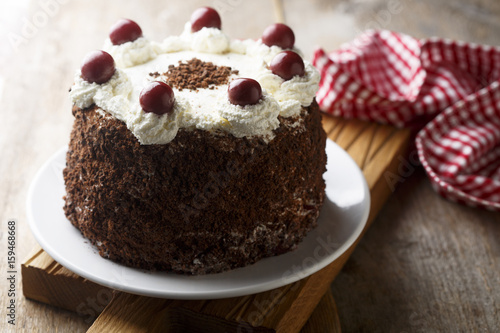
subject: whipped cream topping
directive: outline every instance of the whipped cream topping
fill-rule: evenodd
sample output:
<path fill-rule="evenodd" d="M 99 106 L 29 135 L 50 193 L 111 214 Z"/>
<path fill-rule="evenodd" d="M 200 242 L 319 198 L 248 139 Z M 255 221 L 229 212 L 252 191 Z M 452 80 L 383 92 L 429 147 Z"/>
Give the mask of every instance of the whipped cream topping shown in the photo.
<path fill-rule="evenodd" d="M 113 56 L 117 69 L 112 78 L 104 84 L 89 83 L 82 79 L 80 70 L 76 71 L 74 84 L 71 89 L 70 98 L 77 107 L 85 108 L 95 104 L 102 110 L 123 121 L 141 144 L 165 144 L 173 140 L 180 128 L 191 129 L 200 129 L 216 133 L 220 131 L 230 133 L 236 137 L 246 137 L 259 136 L 268 141 L 274 138 L 273 131 L 280 126 L 278 117 L 297 117 L 303 108 L 309 106 L 312 102 L 318 87 L 320 76 L 317 70 L 305 60 L 305 75 L 301 77 L 297 76 L 287 81 L 271 72 L 268 66 L 273 57 L 283 50 L 276 46 L 268 47 L 259 40 L 239 40 L 231 41 L 220 29 L 204 28 L 192 34 L 189 21 L 180 36 L 171 36 L 160 42 L 152 42 L 143 37 L 120 45 L 113 45 L 107 38 L 103 49 Z M 194 90 L 173 88 L 176 101 L 173 112 L 161 116 L 143 111 L 139 103 L 140 92 L 150 81 L 162 80 L 162 76 L 154 78 L 150 73 L 166 73 L 170 65 L 177 66 L 180 60 L 184 62 L 194 58 L 220 66 L 227 66 L 239 72 L 230 76 L 229 81 L 238 77 L 248 77 L 258 80 L 263 89 L 263 98 L 255 105 L 240 106 L 229 103 L 227 94 L 228 84 L 202 89 Z"/>
<path fill-rule="evenodd" d="M 103 48 L 107 52 L 112 55 L 118 68 L 125 68 L 130 67 L 147 62 L 148 61 L 155 58 L 161 51 L 161 46 L 157 43 L 151 42 L 143 37 L 141 37 L 132 42 L 128 42 L 120 45 L 113 45 L 109 38 L 106 39 Z"/>

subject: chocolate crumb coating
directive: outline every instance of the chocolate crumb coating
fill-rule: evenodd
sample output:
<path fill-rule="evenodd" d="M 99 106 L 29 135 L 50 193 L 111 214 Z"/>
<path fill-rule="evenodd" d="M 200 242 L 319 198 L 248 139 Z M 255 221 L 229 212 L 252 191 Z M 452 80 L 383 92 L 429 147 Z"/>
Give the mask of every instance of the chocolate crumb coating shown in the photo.
<path fill-rule="evenodd" d="M 98 248 L 101 256 L 137 268 L 192 274 L 216 273 L 252 264 L 262 258 L 281 254 L 293 249 L 315 225 L 324 199 L 325 184 L 322 176 L 325 170 L 326 158 L 325 150 L 326 138 L 317 104 L 313 102 L 311 106 L 303 109 L 300 116 L 293 118 L 281 118 L 273 140 L 267 143 L 258 138 L 238 138 L 226 133 L 211 133 L 207 131 L 180 129 L 174 140 L 165 145 L 141 145 L 124 123 L 100 111 L 94 106 L 87 109 L 73 108 L 74 121 L 64 173 L 66 189 L 64 212 L 71 223 Z"/>

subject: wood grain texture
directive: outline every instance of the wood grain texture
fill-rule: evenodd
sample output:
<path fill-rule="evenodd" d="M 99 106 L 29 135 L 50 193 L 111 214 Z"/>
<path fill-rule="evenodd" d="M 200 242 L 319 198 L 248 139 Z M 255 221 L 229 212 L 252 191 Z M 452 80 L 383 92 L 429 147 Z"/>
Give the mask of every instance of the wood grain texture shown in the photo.
<path fill-rule="evenodd" d="M 168 300 L 152 300 L 148 298 L 122 293 L 116 293 L 110 305 L 87 332 L 102 332 L 103 327 L 112 328 L 106 332 L 163 332 L 167 326 L 171 331 L 188 332 L 242 332 L 249 331 L 257 333 L 262 332 L 275 332 L 265 327 L 250 327 L 238 322 L 234 323 L 209 316 L 202 316 L 197 312 L 188 310 L 184 307 L 177 307 Z M 308 322 L 301 331 L 302 333 L 323 332 L 340 333 L 340 324 L 336 315 L 336 306 L 331 293 L 325 293 Z M 131 305 L 124 311 L 119 305 L 121 304 Z M 142 315 L 138 315 L 138 311 L 142 311 Z M 153 316 L 147 316 L 143 314 L 150 314 Z"/>
<path fill-rule="evenodd" d="M 422 169 L 417 168 L 395 191 L 333 284 L 332 291 L 338 306 L 340 321 L 345 332 L 500 332 L 500 214 L 459 206 L 436 196 L 425 176 Z"/>
<path fill-rule="evenodd" d="M 77 313 L 83 317 L 90 323 L 101 313 L 112 298 L 112 290 L 89 281 L 77 275 L 59 264 L 55 261 L 42 249 L 37 245 L 32 252 L 23 263 L 21 267 L 23 294 L 27 298 Z"/>
<path fill-rule="evenodd" d="M 436 197 L 420 168 L 395 182 L 400 185 L 383 209 L 332 286 L 344 332 L 498 331 L 500 270 L 500 223 L 498 214 L 462 207 Z M 22 35 L 23 19 L 30 21 L 42 8 L 37 0 L 0 1 L 0 96 L 2 123 L 0 134 L 1 161 L 0 166 L 0 209 L 1 231 L 0 244 L 4 244 L 6 219 L 16 218 L 18 222 L 18 270 L 20 260 L 26 257 L 36 244 L 27 226 L 25 204 L 28 186 L 39 167 L 58 149 L 67 143 L 72 121 L 67 93 L 74 73 L 86 51 L 100 47 L 109 26 L 119 17 L 129 17 L 140 22 L 148 36 L 154 39 L 181 32 L 182 25 L 193 9 L 201 5 L 225 5 L 222 15 L 225 30 L 233 37 L 254 38 L 274 19 L 272 6 L 268 0 L 242 1 L 168 1 L 68 0 L 15 51 L 8 41 L 7 33 Z M 350 40 L 365 28 L 381 27 L 404 32 L 420 37 L 438 36 L 496 45 L 500 44 L 498 33 L 500 18 L 500 6 L 497 0 L 412 1 L 296 0 L 285 0 L 285 19 L 295 29 L 297 43 L 303 50 L 306 57 L 310 57 L 316 44 L 329 51 Z M 20 297 L 23 288 L 17 280 L 18 332 L 84 332 L 89 328 L 88 315 L 80 315 Z M 6 279 L 0 280 L 0 306 L 4 310 L 7 289 Z M 376 154 L 379 145 L 373 142 L 366 159 Z M 388 137 L 395 134 L 390 128 L 377 127 Z M 389 3 L 401 4 L 396 13 L 388 8 Z M 0 260 L 0 270 L 5 273 L 6 261 Z M 8 330 L 3 319 L 0 323 L 0 331 Z M 387 178 L 377 185 L 387 185 Z"/>

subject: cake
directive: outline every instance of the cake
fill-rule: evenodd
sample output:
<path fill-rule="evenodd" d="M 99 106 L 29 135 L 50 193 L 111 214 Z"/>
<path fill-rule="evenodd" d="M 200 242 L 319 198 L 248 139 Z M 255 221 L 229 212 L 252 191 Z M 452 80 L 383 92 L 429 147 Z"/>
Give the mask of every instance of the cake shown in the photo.
<path fill-rule="evenodd" d="M 316 224 L 324 198 L 325 184 L 323 178 L 326 162 L 325 146 L 326 140 L 317 103 L 314 98 L 319 82 L 319 72 L 294 49 L 293 31 L 281 23 L 270 26 L 259 40 L 231 40 L 222 32 L 219 15 L 212 8 L 202 8 L 194 12 L 181 35 L 168 37 L 159 43 L 143 38 L 141 27 L 131 20 L 121 20 L 114 26 L 101 51 L 91 52 L 77 72 L 69 94 L 73 104 L 74 125 L 71 133 L 64 176 L 66 190 L 64 210 L 66 217 L 98 250 L 101 256 L 131 267 L 189 274 L 216 273 L 252 264 L 263 258 L 282 254 L 294 249 Z"/>

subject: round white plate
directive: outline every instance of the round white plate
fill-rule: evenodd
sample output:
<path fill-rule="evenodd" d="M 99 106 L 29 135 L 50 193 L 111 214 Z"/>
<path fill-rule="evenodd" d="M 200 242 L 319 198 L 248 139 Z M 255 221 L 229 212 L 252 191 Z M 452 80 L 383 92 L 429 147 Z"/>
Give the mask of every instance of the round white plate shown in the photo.
<path fill-rule="evenodd" d="M 318 227 L 311 231 L 295 250 L 282 255 L 263 259 L 252 265 L 222 273 L 197 276 L 188 276 L 171 273 L 148 271 L 127 267 L 100 257 L 97 251 L 66 218 L 63 211 L 63 197 L 65 193 L 62 171 L 65 166 L 66 147 L 60 150 L 44 164 L 37 174 L 30 187 L 27 203 L 27 211 L 31 230 L 42 248 L 59 263 L 79 275 L 99 284 L 131 293 L 155 297 L 179 299 L 211 299 L 233 297 L 256 293 L 276 288 L 297 281 L 314 273 L 332 262 L 348 249 L 359 236 L 366 223 L 370 205 L 369 191 L 361 171 L 347 153 L 329 139 L 326 148 L 328 159 L 327 170 L 324 176 L 327 196 L 318 221 Z"/>

